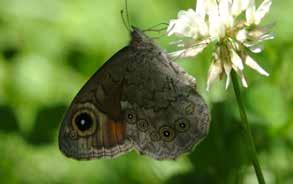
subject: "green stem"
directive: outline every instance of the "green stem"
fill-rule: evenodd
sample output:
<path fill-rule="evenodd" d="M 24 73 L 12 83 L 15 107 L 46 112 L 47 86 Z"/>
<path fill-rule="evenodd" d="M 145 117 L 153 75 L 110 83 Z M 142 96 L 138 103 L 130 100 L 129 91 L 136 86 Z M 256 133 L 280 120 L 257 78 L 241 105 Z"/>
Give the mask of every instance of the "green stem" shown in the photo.
<path fill-rule="evenodd" d="M 246 113 L 242 98 L 239 85 L 235 71 L 232 71 L 231 74 L 232 81 L 234 90 L 238 105 L 240 113 L 241 119 L 242 120 L 241 122 L 244 129 L 246 138 L 249 145 L 248 146 L 250 150 L 250 154 L 252 161 L 253 166 L 257 177 L 258 181 L 259 184 L 265 184 L 265 181 L 263 175 L 257 156 L 257 154 L 253 138 L 251 130 L 249 125 L 248 122 Z"/>

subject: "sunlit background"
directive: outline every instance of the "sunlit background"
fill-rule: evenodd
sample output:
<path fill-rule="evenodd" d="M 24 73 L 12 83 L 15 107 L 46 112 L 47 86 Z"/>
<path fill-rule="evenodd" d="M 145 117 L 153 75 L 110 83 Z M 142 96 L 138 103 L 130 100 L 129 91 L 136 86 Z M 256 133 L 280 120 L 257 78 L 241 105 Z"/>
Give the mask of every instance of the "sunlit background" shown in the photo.
<path fill-rule="evenodd" d="M 238 111 L 232 89 L 224 90 L 224 81 L 216 83 L 209 93 L 205 91 L 207 71 L 211 56 L 209 48 L 195 59 L 179 61 L 181 65 L 191 74 L 197 77 L 198 89 L 208 103 L 212 116 L 212 121 L 209 135 L 190 155 L 181 156 L 177 161 L 156 161 L 133 152 L 112 160 L 75 161 L 65 157 L 59 151 L 57 142 L 58 128 L 64 112 L 75 95 L 88 78 L 112 55 L 129 42 L 129 35 L 121 20 L 120 11 L 124 6 L 123 0 L 41 0 L 0 0 L 0 7 L 0 183 L 71 183 L 138 183 L 153 184 L 170 183 L 231 184 L 239 183 L 248 184 L 256 183 L 256 179 L 247 157 L 247 149 L 239 122 Z M 249 88 L 243 90 L 250 123 L 253 130 L 260 161 L 268 184 L 293 184 L 293 178 L 293 50 L 293 41 L 292 0 L 273 1 L 272 10 L 264 21 L 267 23 L 276 22 L 274 29 L 276 39 L 266 43 L 264 52 L 254 57 L 271 74 L 267 79 L 248 69 L 244 72 L 248 75 Z M 132 24 L 142 28 L 148 28 L 159 23 L 168 22 L 170 18 L 175 18 L 179 10 L 195 7 L 195 0 L 129 0 L 129 14 Z M 169 49 L 166 38 L 162 37 L 158 42 L 163 47 Z"/>

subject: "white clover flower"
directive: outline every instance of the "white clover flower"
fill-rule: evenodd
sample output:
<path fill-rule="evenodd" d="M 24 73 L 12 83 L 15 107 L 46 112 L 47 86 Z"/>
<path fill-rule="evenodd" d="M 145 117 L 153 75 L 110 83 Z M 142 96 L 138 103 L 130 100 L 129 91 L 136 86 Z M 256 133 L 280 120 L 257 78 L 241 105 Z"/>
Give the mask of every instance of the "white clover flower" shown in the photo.
<path fill-rule="evenodd" d="M 167 31 L 168 36 L 175 35 L 184 39 L 178 41 L 177 45 L 180 49 L 177 51 L 169 53 L 171 57 L 176 58 L 193 57 L 200 53 L 211 43 L 215 43 L 216 47 L 213 55 L 212 62 L 208 73 L 207 90 L 209 90 L 212 83 L 217 79 L 225 75 L 227 76 L 226 83 L 226 89 L 228 88 L 230 81 L 230 73 L 233 68 L 240 77 L 243 86 L 248 87 L 247 82 L 243 72 L 244 68 L 244 64 L 260 73 L 261 75 L 268 76 L 270 75 L 261 67 L 257 63 L 253 58 L 249 56 L 248 52 L 258 53 L 262 51 L 261 43 L 266 40 L 272 39 L 275 37 L 269 31 L 270 26 L 259 26 L 260 22 L 268 12 L 272 3 L 272 0 L 264 0 L 256 10 L 255 0 L 197 0 L 196 10 L 190 9 L 186 11 L 181 10 L 178 14 L 178 18 L 170 21 Z M 245 14 L 244 18 L 241 19 L 241 14 Z"/>

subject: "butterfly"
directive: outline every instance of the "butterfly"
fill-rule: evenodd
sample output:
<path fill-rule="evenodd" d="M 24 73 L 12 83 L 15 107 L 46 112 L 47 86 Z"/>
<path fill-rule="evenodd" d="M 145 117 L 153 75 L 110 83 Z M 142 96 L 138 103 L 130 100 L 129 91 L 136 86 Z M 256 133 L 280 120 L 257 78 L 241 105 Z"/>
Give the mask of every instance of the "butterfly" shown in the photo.
<path fill-rule="evenodd" d="M 165 51 L 155 44 L 153 40 L 142 31 L 134 27 L 131 33 L 131 40 L 128 46 L 124 47 L 110 58 L 86 83 L 74 98 L 63 119 L 59 133 L 59 149 L 67 156 L 79 160 L 87 160 L 97 158 L 111 158 L 130 151 L 134 149 L 143 155 L 147 155 L 157 160 L 168 159 L 174 159 L 183 153 L 190 152 L 201 140 L 207 136 L 209 128 L 209 115 L 208 108 L 202 97 L 196 92 L 196 83 L 195 78 L 188 74 L 177 64 L 169 59 Z"/>

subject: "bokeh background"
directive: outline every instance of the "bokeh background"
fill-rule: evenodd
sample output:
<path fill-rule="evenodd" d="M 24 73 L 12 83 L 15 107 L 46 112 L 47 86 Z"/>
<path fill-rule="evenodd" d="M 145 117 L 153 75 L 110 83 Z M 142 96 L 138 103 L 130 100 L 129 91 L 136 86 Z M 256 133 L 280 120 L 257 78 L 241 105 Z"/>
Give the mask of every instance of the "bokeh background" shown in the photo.
<path fill-rule="evenodd" d="M 122 22 L 119 11 L 125 7 L 123 0 L 10 0 L 0 0 L 0 183 L 21 183 L 25 184 L 38 183 L 136 183 L 152 184 L 175 183 L 222 184 L 238 183 L 249 184 L 257 183 L 254 172 L 247 158 L 247 148 L 244 141 L 243 133 L 239 124 L 240 119 L 232 88 L 224 90 L 224 81 L 216 83 L 210 92 L 205 92 L 207 72 L 211 54 L 209 48 L 195 59 L 179 61 L 180 65 L 197 78 L 199 92 L 203 95 L 209 105 L 212 116 L 212 121 L 209 135 L 191 154 L 183 156 L 175 161 L 156 161 L 133 152 L 112 160 L 75 161 L 67 158 L 60 153 L 57 142 L 58 128 L 64 112 L 72 99 L 85 82 L 108 58 L 129 42 L 129 35 Z M 277 39 L 265 43 L 265 52 L 254 57 L 270 74 L 270 78 L 263 77 L 249 69 L 245 70 L 249 81 L 249 88 L 243 90 L 249 121 L 252 128 L 260 161 L 268 184 L 293 184 L 293 66 L 293 41 L 292 0 L 273 1 L 271 12 L 265 19 L 265 23 L 276 22 L 274 30 Z M 176 17 L 178 10 L 195 7 L 195 0 L 129 0 L 129 14 L 132 24 L 142 28 L 148 28 Z M 157 42 L 164 48 L 169 49 L 168 39 L 162 37 Z"/>

